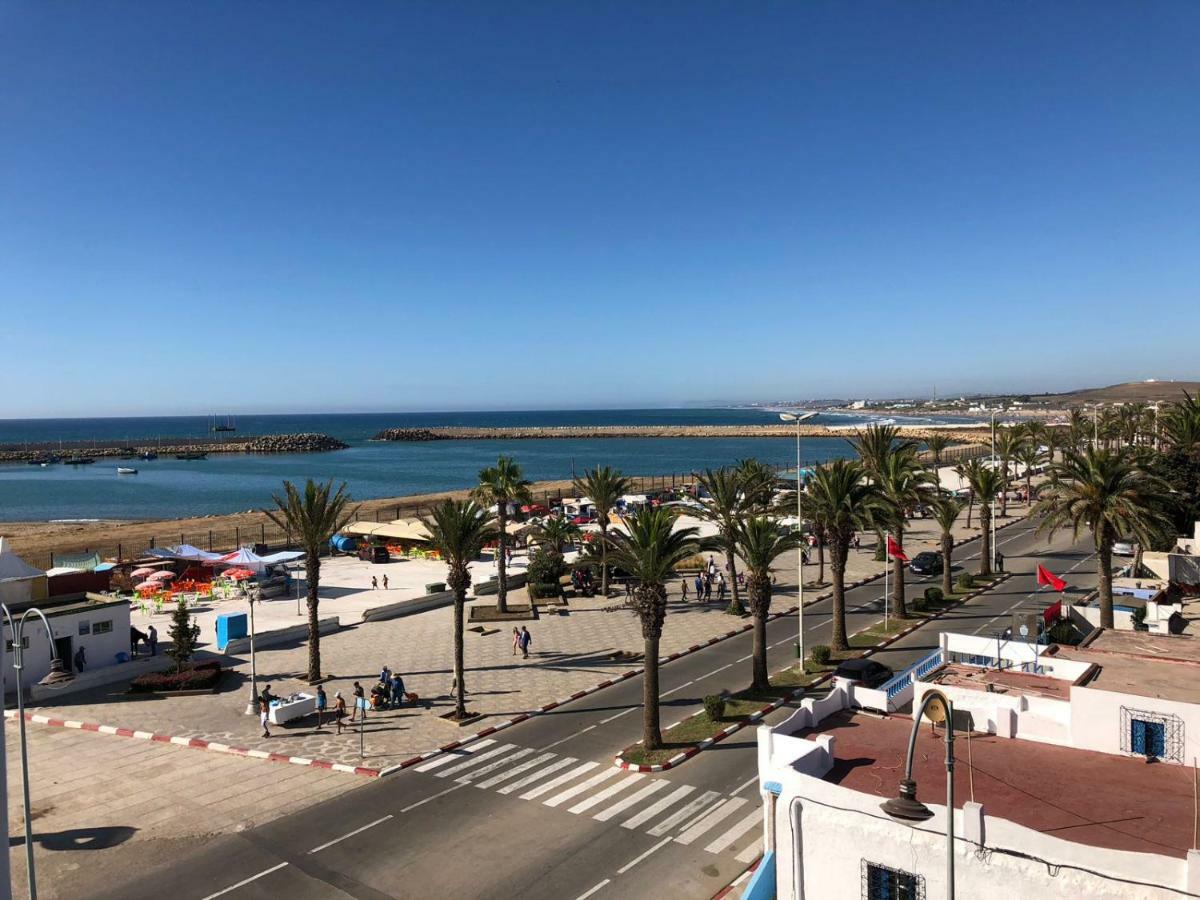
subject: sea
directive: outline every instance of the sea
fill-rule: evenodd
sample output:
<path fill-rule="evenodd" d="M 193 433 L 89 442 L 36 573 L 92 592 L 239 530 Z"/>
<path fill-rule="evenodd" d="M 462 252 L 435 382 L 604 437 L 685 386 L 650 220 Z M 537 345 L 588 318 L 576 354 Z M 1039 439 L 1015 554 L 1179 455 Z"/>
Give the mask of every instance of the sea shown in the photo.
<path fill-rule="evenodd" d="M 103 458 L 88 466 L 0 464 L 0 521 L 118 520 L 171 518 L 239 512 L 268 506 L 285 479 L 300 483 L 309 478 L 346 482 L 354 499 L 394 497 L 470 487 L 483 467 L 494 463 L 498 455 L 514 456 L 530 480 L 568 479 L 595 465 L 610 465 L 630 475 L 668 475 L 727 465 L 751 456 L 776 465 L 795 464 L 795 441 L 775 438 L 637 438 L 453 441 L 421 443 L 381 442 L 370 439 L 383 428 L 611 425 L 741 425 L 779 422 L 778 412 L 761 408 L 681 408 L 673 409 L 274 415 L 236 415 L 236 433 L 257 435 L 318 432 L 343 440 L 350 448 L 326 453 L 284 454 L 214 454 L 204 460 L 182 461 L 165 452 L 155 461 L 121 462 L 138 468 L 138 474 L 118 476 L 116 459 Z M 163 438 L 210 436 L 213 416 L 0 420 L 0 445 L 52 441 L 120 441 L 142 445 Z M 805 464 L 854 455 L 845 439 L 840 437 L 802 438 L 800 453 Z M 852 425 L 881 420 L 881 416 L 841 412 L 820 414 L 812 424 Z M 973 421 L 956 417 L 888 417 L 915 424 Z"/>

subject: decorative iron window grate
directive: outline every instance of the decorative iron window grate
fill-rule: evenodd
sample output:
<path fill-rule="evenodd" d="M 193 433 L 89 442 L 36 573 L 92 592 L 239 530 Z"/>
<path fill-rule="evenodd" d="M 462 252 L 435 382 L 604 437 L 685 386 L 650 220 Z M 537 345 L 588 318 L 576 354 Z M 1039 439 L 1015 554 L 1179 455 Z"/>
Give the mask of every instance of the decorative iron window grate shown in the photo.
<path fill-rule="evenodd" d="M 1185 733 L 1184 722 L 1179 716 L 1121 707 L 1120 739 L 1122 752 L 1183 763 L 1183 752 Z"/>
<path fill-rule="evenodd" d="M 925 900 L 925 877 L 871 862 L 862 859 L 861 864 L 862 894 L 863 900 Z"/>

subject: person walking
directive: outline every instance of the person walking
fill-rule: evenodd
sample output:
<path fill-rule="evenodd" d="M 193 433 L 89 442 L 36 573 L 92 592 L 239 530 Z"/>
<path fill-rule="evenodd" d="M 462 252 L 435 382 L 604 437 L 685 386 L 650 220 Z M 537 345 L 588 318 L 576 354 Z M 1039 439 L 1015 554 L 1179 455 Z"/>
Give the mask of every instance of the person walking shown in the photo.
<path fill-rule="evenodd" d="M 353 706 L 351 710 L 349 721 L 353 724 L 359 712 L 360 707 L 365 699 L 365 693 L 363 688 L 359 682 L 355 681 L 353 684 L 353 689 L 352 693 L 353 699 Z"/>
<path fill-rule="evenodd" d="M 681 578 L 682 598 L 683 602 L 687 602 L 688 598 L 688 582 L 685 576 L 684 578 Z"/>
<path fill-rule="evenodd" d="M 376 576 L 372 576 L 371 581 L 371 590 L 378 590 L 378 581 Z"/>
<path fill-rule="evenodd" d="M 403 704 L 405 691 L 402 676 L 397 672 L 393 672 L 391 679 L 391 695 L 390 699 L 392 708 L 400 708 Z"/>
<path fill-rule="evenodd" d="M 718 579 L 718 594 L 717 598 L 719 603 L 724 600 L 726 589 L 726 583 L 724 578 Z"/>
<path fill-rule="evenodd" d="M 150 625 L 147 634 L 147 641 L 151 656 L 156 656 L 157 652 L 158 634 L 154 625 Z"/>
<path fill-rule="evenodd" d="M 269 722 L 269 703 L 264 699 L 260 699 L 259 705 L 260 721 L 263 729 L 263 733 L 262 737 L 267 738 L 271 737 L 268 726 Z"/>
<path fill-rule="evenodd" d="M 346 703 L 341 691 L 337 691 L 335 694 L 334 714 L 336 721 L 337 734 L 341 734 L 344 726 L 343 724 L 346 711 Z"/>
<path fill-rule="evenodd" d="M 327 695 L 322 685 L 318 685 L 316 694 L 317 730 L 322 727 L 324 715 L 327 708 Z"/>
<path fill-rule="evenodd" d="M 528 659 L 529 655 L 529 649 L 532 642 L 532 638 L 527 628 L 523 626 L 521 630 L 520 639 L 520 646 L 523 654 L 523 658 Z"/>
<path fill-rule="evenodd" d="M 710 555 L 708 566 L 708 573 L 710 578 L 716 574 L 717 568 L 714 557 Z"/>
<path fill-rule="evenodd" d="M 391 671 L 386 664 L 382 667 L 378 681 L 386 683 L 390 682 Z"/>
<path fill-rule="evenodd" d="M 389 589 L 388 575 L 385 572 L 382 576 L 382 586 L 385 591 Z"/>
<path fill-rule="evenodd" d="M 512 648 L 513 652 L 512 655 L 516 656 L 520 645 L 521 637 L 520 629 L 516 626 L 514 626 L 512 632 Z"/>
<path fill-rule="evenodd" d="M 700 574 L 697 574 L 694 579 L 694 583 L 696 598 L 698 602 L 703 600 L 704 581 Z"/>
<path fill-rule="evenodd" d="M 633 593 L 632 586 L 632 578 L 626 578 L 624 585 L 625 591 L 625 595 L 627 598 L 632 597 Z"/>
<path fill-rule="evenodd" d="M 86 657 L 85 648 L 81 645 L 77 650 L 73 658 L 74 665 L 77 672 L 82 673 L 86 666 Z"/>

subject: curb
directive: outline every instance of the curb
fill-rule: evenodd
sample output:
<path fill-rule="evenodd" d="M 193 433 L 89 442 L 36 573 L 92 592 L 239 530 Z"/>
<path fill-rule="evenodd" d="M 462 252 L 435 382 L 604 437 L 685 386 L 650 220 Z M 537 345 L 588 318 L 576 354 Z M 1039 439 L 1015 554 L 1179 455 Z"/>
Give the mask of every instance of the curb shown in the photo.
<path fill-rule="evenodd" d="M 762 862 L 764 856 L 760 856 L 733 881 L 713 896 L 712 900 L 723 900 L 728 897 L 748 878 L 758 869 Z"/>

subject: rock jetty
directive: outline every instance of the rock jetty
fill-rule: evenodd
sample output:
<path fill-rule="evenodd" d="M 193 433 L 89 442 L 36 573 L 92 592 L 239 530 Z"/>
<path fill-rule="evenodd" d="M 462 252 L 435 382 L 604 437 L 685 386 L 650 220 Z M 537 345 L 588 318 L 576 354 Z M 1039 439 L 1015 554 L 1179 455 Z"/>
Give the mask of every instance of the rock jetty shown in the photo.
<path fill-rule="evenodd" d="M 384 429 L 374 436 L 373 440 L 419 442 L 449 440 L 592 439 L 615 438 L 795 438 L 796 426 L 767 424 L 763 425 L 692 425 L 688 426 L 652 425 L 625 426 L 617 425 L 589 426 L 466 428 L 462 427 L 405 428 Z M 967 429 L 938 429 L 904 428 L 904 436 L 922 440 L 935 433 L 947 435 L 954 440 L 972 443 L 983 441 L 983 431 Z M 820 425 L 801 425 L 801 435 L 809 437 L 852 437 L 854 429 L 833 429 Z"/>
<path fill-rule="evenodd" d="M 151 452 L 166 456 L 180 454 L 255 453 L 261 454 L 323 452 L 348 448 L 347 444 L 328 435 L 313 433 L 224 437 L 209 439 L 174 438 L 130 447 L 122 442 L 65 442 L 58 444 L 0 445 L 0 462 L 39 461 L 59 461 L 69 458 L 99 459 L 104 458 L 124 459 Z"/>

